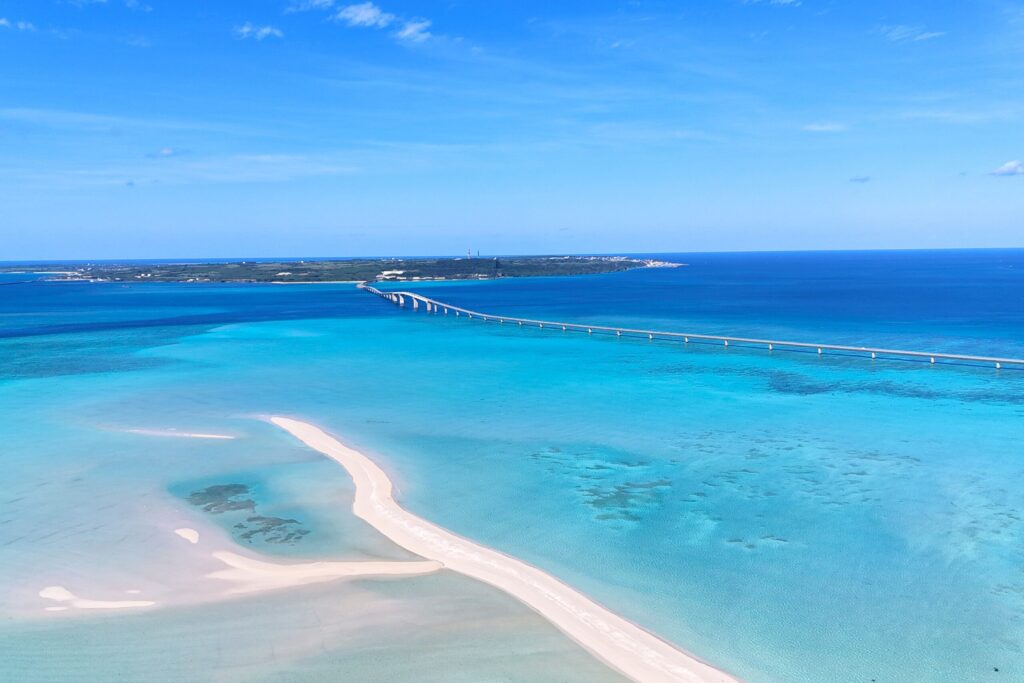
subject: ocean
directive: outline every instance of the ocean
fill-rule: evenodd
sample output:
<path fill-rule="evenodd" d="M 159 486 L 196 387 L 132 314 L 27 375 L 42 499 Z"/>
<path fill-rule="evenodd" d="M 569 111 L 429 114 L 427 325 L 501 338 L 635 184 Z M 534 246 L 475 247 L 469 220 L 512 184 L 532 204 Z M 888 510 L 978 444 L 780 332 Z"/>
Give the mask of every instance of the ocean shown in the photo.
<path fill-rule="evenodd" d="M 266 415 L 287 415 L 321 425 L 381 463 L 396 485 L 396 498 L 411 511 L 464 536 L 536 565 L 682 648 L 746 681 L 1004 681 L 1024 679 L 1024 427 L 1024 371 L 615 338 L 497 325 L 400 309 L 349 285 L 66 283 L 13 274 L 0 276 L 0 408 L 4 416 L 0 516 L 0 678 L 15 680 L 177 679 L 316 680 L 612 681 L 620 679 L 535 614 L 498 591 L 453 574 L 336 582 L 241 596 L 225 596 L 211 549 L 231 549 L 279 561 L 412 558 L 350 513 L 352 485 L 339 467 L 265 422 Z M 486 313 L 691 332 L 1024 358 L 1024 250 L 656 255 L 688 265 L 596 276 L 389 284 Z M 136 610 L 51 610 L 39 590 L 60 585 L 83 597 L 157 602 Z M 202 542 L 193 547 L 172 533 L 178 526 L 198 529 Z M 174 438 L 175 433 L 217 434 L 231 439 Z"/>

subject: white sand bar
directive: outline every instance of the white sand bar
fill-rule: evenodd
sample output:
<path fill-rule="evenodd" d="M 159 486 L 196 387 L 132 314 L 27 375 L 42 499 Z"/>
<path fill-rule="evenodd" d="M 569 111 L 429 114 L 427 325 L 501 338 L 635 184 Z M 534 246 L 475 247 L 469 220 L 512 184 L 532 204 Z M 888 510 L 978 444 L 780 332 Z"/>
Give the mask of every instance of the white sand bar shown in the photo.
<path fill-rule="evenodd" d="M 62 586 L 49 586 L 39 591 L 40 597 L 64 604 L 55 608 L 50 606 L 46 611 L 57 611 L 66 605 L 80 609 L 116 609 L 135 608 L 152 606 L 156 603 L 151 601 L 129 600 L 110 601 L 106 600 L 97 600 L 80 598 Z"/>
<path fill-rule="evenodd" d="M 277 589 L 346 578 L 400 576 L 418 575 L 434 572 L 442 568 L 442 563 L 435 561 L 324 561 L 295 564 L 273 563 L 254 559 L 226 551 L 216 552 L 212 555 L 230 568 L 210 573 L 208 577 L 234 582 L 236 586 L 228 592 L 235 594 Z"/>
<path fill-rule="evenodd" d="M 635 681 L 652 682 L 680 681 L 690 683 L 736 683 L 737 679 L 697 659 L 631 622 L 617 615 L 566 584 L 533 566 L 458 536 L 404 510 L 392 497 L 392 485 L 386 474 L 369 458 L 346 446 L 314 425 L 285 417 L 273 417 L 271 421 L 311 447 L 341 464 L 352 476 L 356 489 L 353 510 L 356 516 L 366 521 L 397 544 L 429 560 L 440 562 L 443 566 L 501 589 L 532 608 L 602 661 Z"/>
<path fill-rule="evenodd" d="M 145 429 L 126 429 L 125 432 L 139 435 L 163 437 L 226 440 L 233 440 L 235 436 L 210 433 L 182 432 L 172 429 L 165 430 Z"/>
<path fill-rule="evenodd" d="M 179 528 L 174 530 L 174 533 L 180 537 L 193 544 L 198 544 L 200 536 L 197 530 L 190 528 Z"/>

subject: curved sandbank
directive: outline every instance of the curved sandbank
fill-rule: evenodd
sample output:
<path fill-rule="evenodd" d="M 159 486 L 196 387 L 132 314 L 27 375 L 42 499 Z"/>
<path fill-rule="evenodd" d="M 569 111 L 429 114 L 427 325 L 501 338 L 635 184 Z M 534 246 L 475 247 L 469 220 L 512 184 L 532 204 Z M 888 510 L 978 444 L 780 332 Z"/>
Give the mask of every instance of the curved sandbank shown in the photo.
<path fill-rule="evenodd" d="M 540 569 L 459 536 L 404 510 L 393 498 L 391 481 L 381 468 L 363 454 L 346 446 L 314 425 L 284 417 L 272 417 L 271 422 L 285 430 L 310 447 L 333 459 L 348 471 L 355 484 L 354 513 L 400 546 L 427 559 L 439 562 L 446 568 L 495 586 L 529 606 L 603 662 L 635 681 L 658 683 L 672 681 L 692 683 L 737 683 L 737 679 L 707 664 L 618 615 Z"/>

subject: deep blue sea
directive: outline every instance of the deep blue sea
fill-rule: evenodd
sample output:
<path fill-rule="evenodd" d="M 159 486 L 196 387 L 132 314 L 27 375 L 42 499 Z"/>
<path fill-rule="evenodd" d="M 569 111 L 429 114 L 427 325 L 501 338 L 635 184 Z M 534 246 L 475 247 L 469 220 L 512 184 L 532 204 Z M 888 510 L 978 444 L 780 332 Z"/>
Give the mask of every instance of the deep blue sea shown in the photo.
<path fill-rule="evenodd" d="M 0 274 L 0 465 L 0 680 L 192 679 L 239 680 L 618 680 L 533 613 L 488 587 L 448 574 L 389 581 L 351 581 L 223 600 L 211 551 L 225 548 L 276 559 L 408 558 L 349 513 L 352 489 L 343 471 L 261 420 L 267 414 L 285 414 L 318 423 L 379 460 L 397 484 L 397 498 L 418 515 L 544 568 L 681 647 L 749 681 L 1024 681 L 1024 371 L 648 341 L 502 326 L 399 309 L 350 285 L 117 284 L 48 282 L 40 275 Z M 484 312 L 691 332 L 1005 356 L 1024 357 L 1024 250 L 657 255 L 687 265 L 587 277 L 390 285 Z M 90 599 L 152 599 L 153 608 L 113 611 L 53 610 L 39 590 L 57 584 Z M 173 534 L 177 526 L 198 529 L 203 540 L 194 547 Z M 211 433 L 234 439 L 172 438 L 174 432 Z"/>

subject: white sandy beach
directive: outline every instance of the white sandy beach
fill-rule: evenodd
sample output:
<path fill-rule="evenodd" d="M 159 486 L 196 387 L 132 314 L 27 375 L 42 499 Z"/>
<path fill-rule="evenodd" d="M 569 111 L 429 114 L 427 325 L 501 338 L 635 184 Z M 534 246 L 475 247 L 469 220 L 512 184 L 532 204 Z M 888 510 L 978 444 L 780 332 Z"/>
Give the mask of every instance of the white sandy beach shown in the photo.
<path fill-rule="evenodd" d="M 314 425 L 284 417 L 272 417 L 271 421 L 314 449 L 336 461 L 348 471 L 356 486 L 353 512 L 400 546 L 444 567 L 497 587 L 532 608 L 602 661 L 635 681 L 652 682 L 682 681 L 689 683 L 735 683 L 737 679 L 699 660 L 602 606 L 564 583 L 535 567 L 456 535 L 406 511 L 393 499 L 391 480 L 372 460 L 343 444 Z"/>

